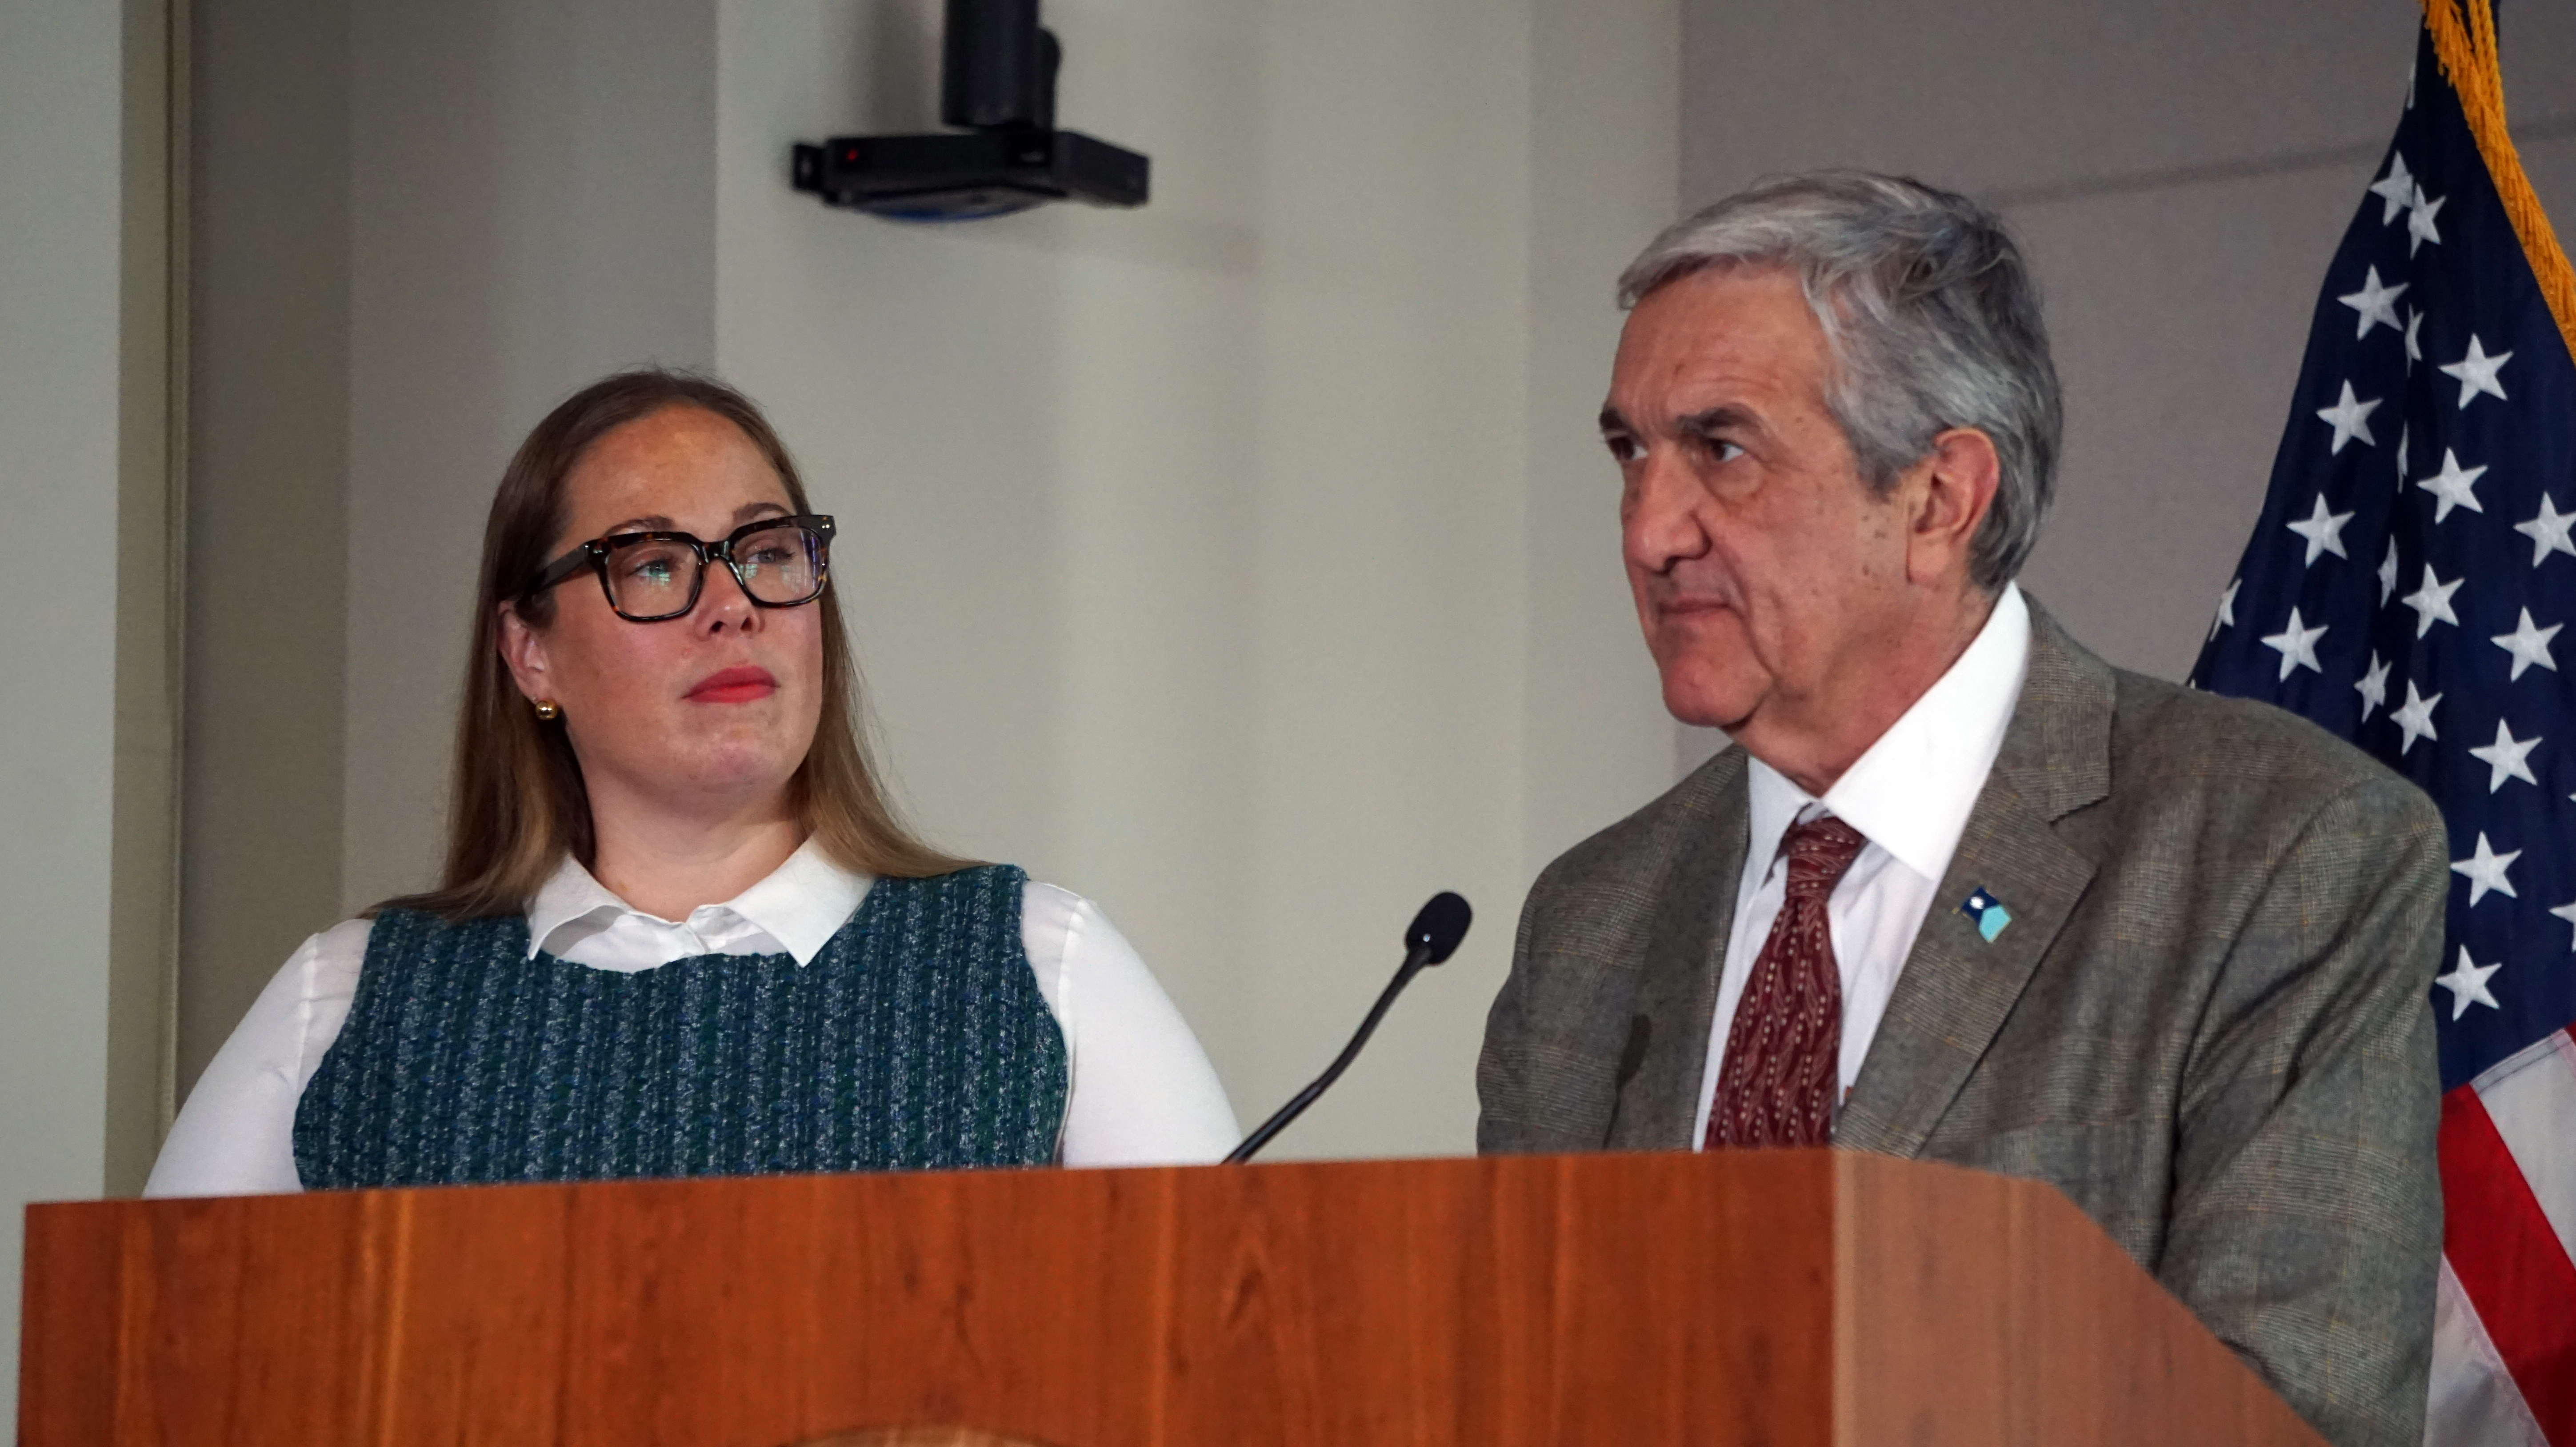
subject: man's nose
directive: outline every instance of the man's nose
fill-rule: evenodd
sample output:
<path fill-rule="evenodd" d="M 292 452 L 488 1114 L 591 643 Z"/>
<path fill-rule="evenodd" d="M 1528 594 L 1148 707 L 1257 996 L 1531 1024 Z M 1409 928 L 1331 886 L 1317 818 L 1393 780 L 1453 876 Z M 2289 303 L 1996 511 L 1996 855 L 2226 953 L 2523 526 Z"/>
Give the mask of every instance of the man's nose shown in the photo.
<path fill-rule="evenodd" d="M 1623 512 L 1623 545 L 1630 564 L 1656 573 L 1679 561 L 1705 554 L 1711 542 L 1697 509 L 1704 495 L 1696 479 L 1667 446 L 1650 448 L 1629 485 L 1627 505 Z"/>

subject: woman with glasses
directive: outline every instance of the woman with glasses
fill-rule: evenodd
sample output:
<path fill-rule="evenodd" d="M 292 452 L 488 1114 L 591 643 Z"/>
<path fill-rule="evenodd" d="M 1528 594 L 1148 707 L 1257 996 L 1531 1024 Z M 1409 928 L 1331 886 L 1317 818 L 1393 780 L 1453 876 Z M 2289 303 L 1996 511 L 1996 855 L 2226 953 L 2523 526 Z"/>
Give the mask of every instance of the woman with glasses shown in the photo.
<path fill-rule="evenodd" d="M 705 378 L 648 370 L 608 377 L 564 402 L 532 431 L 505 472 L 487 520 L 441 885 L 310 938 L 275 977 L 193 1089 L 146 1188 L 163 1196 L 611 1177 L 1213 1160 L 1233 1146 L 1237 1125 L 1206 1056 L 1133 950 L 1090 902 L 1004 866 L 952 859 L 909 836 L 888 809 L 856 730 L 849 647 L 829 582 L 833 519 L 814 512 L 786 449 L 750 400 Z"/>

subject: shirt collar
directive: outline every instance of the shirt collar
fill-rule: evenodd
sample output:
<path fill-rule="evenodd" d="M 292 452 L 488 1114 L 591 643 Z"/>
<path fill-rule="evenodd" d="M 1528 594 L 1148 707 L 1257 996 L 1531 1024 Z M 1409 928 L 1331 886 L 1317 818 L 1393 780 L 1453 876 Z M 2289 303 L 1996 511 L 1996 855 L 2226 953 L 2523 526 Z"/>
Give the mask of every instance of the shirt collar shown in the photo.
<path fill-rule="evenodd" d="M 807 964 L 851 916 L 873 882 L 874 877 L 844 870 L 809 839 L 772 873 L 730 901 L 701 907 L 691 914 L 690 925 L 723 921 L 725 913 L 769 935 L 801 965 Z M 667 926 L 676 924 L 637 910 L 604 886 L 569 854 L 529 904 L 529 956 L 533 956 L 566 927 L 603 924 L 624 915 Z"/>
<path fill-rule="evenodd" d="M 2009 726 L 2029 662 L 2029 612 L 2016 584 L 2007 583 L 1969 649 L 1818 799 L 1758 759 L 1749 762 L 1749 844 L 1768 862 L 1789 826 L 1812 805 L 1843 820 L 1914 873 L 1937 885 L 1946 871 Z"/>

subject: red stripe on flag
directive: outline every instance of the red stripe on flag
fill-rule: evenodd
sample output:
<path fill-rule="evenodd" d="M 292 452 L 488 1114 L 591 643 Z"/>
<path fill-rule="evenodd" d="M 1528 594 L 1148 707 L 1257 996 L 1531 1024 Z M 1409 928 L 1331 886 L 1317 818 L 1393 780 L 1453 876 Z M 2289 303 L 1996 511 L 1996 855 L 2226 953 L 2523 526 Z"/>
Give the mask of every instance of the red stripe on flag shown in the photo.
<path fill-rule="evenodd" d="M 2460 1282 L 2543 1432 L 2553 1444 L 2576 1445 L 2576 1270 L 2474 1089 L 2465 1085 L 2445 1094 L 2439 1140 L 2439 1160 L 2445 1200 L 2445 1251 Z"/>

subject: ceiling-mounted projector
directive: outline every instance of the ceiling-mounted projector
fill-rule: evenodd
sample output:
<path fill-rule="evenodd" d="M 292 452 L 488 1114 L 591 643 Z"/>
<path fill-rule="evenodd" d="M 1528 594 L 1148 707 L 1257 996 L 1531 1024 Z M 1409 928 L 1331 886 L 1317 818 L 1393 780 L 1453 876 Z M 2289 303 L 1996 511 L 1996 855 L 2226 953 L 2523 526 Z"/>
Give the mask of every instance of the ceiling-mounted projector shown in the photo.
<path fill-rule="evenodd" d="M 1054 128 L 1054 96 L 1062 51 L 1054 35 L 1039 25 L 1039 0 L 946 0 L 941 120 L 963 132 L 833 138 L 819 145 L 797 144 L 793 149 L 792 185 L 829 203 L 902 220 L 945 221 L 1001 215 L 1059 199 L 1133 208 L 1148 200 L 1149 158 L 1080 133 Z"/>

